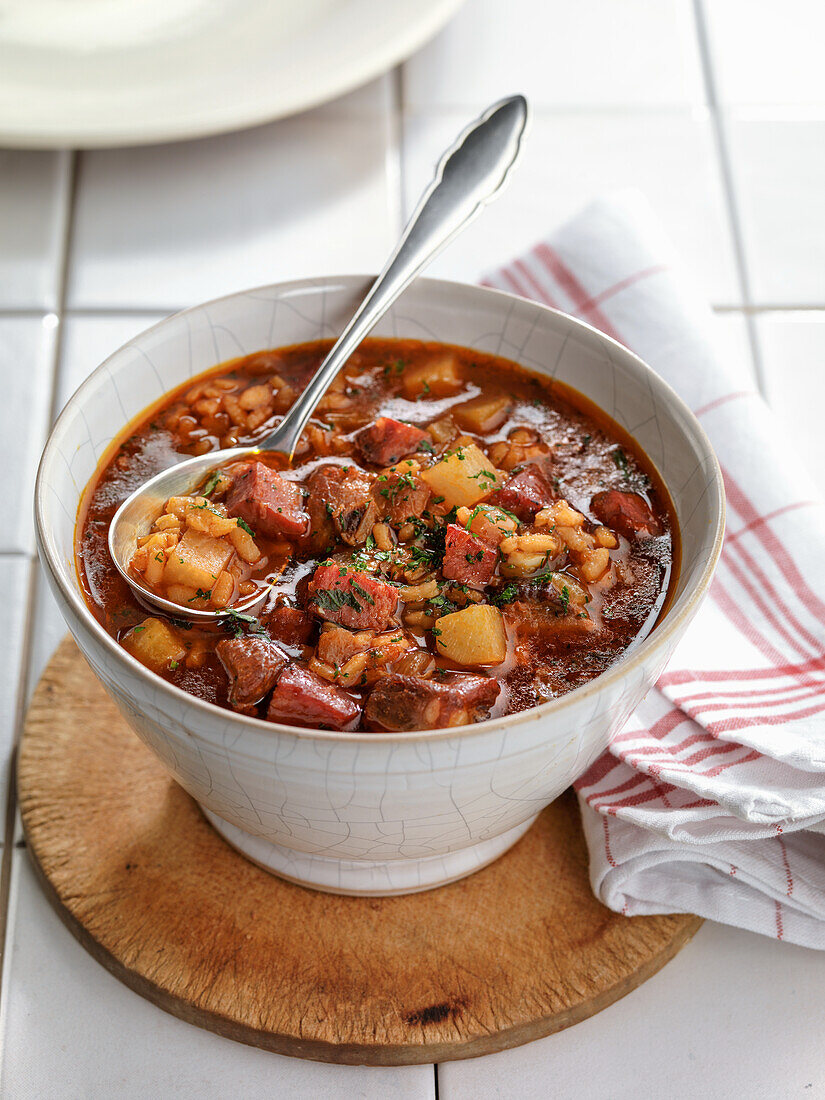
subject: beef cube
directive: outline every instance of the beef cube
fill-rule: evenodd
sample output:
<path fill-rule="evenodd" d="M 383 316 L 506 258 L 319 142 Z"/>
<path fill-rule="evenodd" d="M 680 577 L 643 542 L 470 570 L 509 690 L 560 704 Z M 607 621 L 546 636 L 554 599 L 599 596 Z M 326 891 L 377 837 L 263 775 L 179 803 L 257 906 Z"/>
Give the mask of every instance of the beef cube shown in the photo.
<path fill-rule="evenodd" d="M 367 729 L 404 732 L 464 725 L 481 720 L 488 714 L 500 691 L 500 686 L 494 678 L 475 675 L 450 674 L 433 679 L 389 673 L 379 680 L 369 695 L 364 712 Z"/>
<path fill-rule="evenodd" d="M 328 465 L 320 468 L 313 473 L 308 482 L 310 509 L 314 519 L 319 516 L 325 524 L 331 520 L 334 532 L 344 541 L 351 545 L 360 545 L 364 543 L 378 517 L 378 511 L 371 492 L 373 477 L 354 465 L 346 466 Z"/>
<path fill-rule="evenodd" d="M 221 641 L 216 645 L 216 652 L 229 678 L 230 683 L 229 702 L 234 708 L 243 708 L 260 701 L 273 687 L 279 674 L 288 661 L 285 655 L 269 638 L 251 634 Z"/>
<path fill-rule="evenodd" d="M 271 636 L 286 645 L 295 648 L 299 647 L 307 643 L 312 632 L 314 624 L 313 619 L 304 611 L 299 608 L 284 605 L 274 607 L 262 619 L 263 624 Z"/>
<path fill-rule="evenodd" d="M 490 582 L 495 571 L 498 558 L 497 549 L 457 524 L 449 524 L 445 536 L 445 551 L 442 569 L 444 577 L 472 587 L 483 587 Z"/>
<path fill-rule="evenodd" d="M 426 432 L 412 425 L 387 417 L 380 417 L 373 423 L 356 434 L 356 442 L 365 460 L 380 466 L 388 466 L 415 452 L 421 442 L 429 438 Z"/>
<path fill-rule="evenodd" d="M 278 680 L 271 697 L 266 720 L 300 727 L 335 729 L 340 730 L 353 727 L 359 717 L 361 708 L 350 695 L 302 666 L 293 663 L 285 669 Z"/>
<path fill-rule="evenodd" d="M 312 612 L 323 619 L 356 630 L 384 630 L 397 607 L 398 598 L 395 588 L 365 572 L 351 570 L 333 563 L 322 563 L 316 570 L 310 587 Z"/>
<path fill-rule="evenodd" d="M 281 536 L 296 537 L 305 533 L 309 525 L 309 518 L 303 508 L 303 494 L 298 485 L 281 477 L 278 473 L 260 462 L 255 462 L 235 479 L 226 497 L 226 508 L 229 516 L 241 518 L 258 534 L 273 538 Z"/>
<path fill-rule="evenodd" d="M 489 497 L 488 501 L 515 515 L 524 522 L 530 522 L 539 511 L 553 502 L 557 498 L 552 478 L 552 457 L 548 455 L 532 462 L 510 477 L 501 488 Z"/>
<path fill-rule="evenodd" d="M 630 540 L 636 538 L 660 535 L 663 531 L 646 500 L 637 493 L 614 490 L 607 490 L 595 494 L 591 501 L 591 511 L 601 523 Z"/>
<path fill-rule="evenodd" d="M 427 506 L 431 491 L 428 485 L 414 473 L 395 470 L 390 472 L 377 480 L 373 487 L 373 494 L 384 520 L 394 526 L 400 526 L 412 519 L 421 517 Z"/>

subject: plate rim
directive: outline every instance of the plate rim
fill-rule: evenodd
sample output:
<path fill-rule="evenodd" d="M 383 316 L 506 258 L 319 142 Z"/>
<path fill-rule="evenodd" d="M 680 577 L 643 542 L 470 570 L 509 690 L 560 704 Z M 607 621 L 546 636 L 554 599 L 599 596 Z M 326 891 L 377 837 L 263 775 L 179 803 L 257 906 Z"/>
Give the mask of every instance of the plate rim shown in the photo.
<path fill-rule="evenodd" d="M 305 112 L 353 91 L 379 77 L 413 54 L 439 31 L 463 4 L 465 0 L 418 0 L 413 16 L 402 26 L 394 26 L 366 57 L 344 52 L 339 64 L 321 66 L 319 72 L 327 76 L 308 84 L 296 84 L 291 91 L 277 88 L 255 100 L 247 100 L 236 109 L 219 115 L 213 111 L 198 118 L 194 102 L 186 114 L 164 124 L 162 116 L 145 117 L 141 120 L 132 119 L 124 123 L 114 108 L 107 123 L 99 117 L 67 127 L 51 123 L 45 110 L 40 121 L 29 119 L 18 122 L 0 112 L 0 149 L 97 149 L 159 144 L 213 137 L 221 134 L 249 129 Z M 56 85 L 53 95 L 60 96 L 60 88 Z"/>

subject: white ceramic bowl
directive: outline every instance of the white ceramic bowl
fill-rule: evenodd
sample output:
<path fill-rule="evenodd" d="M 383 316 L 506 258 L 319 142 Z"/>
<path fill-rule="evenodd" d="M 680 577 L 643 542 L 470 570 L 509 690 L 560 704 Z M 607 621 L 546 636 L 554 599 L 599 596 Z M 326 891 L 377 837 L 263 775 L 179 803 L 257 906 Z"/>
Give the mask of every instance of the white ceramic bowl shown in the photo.
<path fill-rule="evenodd" d="M 105 448 L 126 422 L 174 386 L 224 360 L 259 350 L 337 335 L 367 288 L 368 279 L 348 277 L 299 281 L 239 293 L 174 315 L 132 340 L 103 363 L 74 394 L 55 425 L 43 455 L 36 488 L 36 525 L 39 551 L 57 601 L 81 650 L 135 732 L 201 806 L 217 830 L 245 855 L 282 876 L 323 890 L 379 896 L 426 889 L 460 878 L 498 857 L 527 830 L 540 811 L 596 759 L 659 675 L 707 591 L 722 542 L 724 501 L 720 470 L 704 431 L 680 399 L 639 359 L 600 332 L 559 312 L 497 291 L 434 280 L 419 279 L 383 320 L 375 335 L 436 340 L 500 354 L 571 385 L 599 405 L 634 435 L 657 467 L 672 495 L 681 529 L 682 561 L 675 600 L 651 636 L 604 674 L 562 698 L 527 711 L 464 728 L 408 734 L 344 733 L 295 729 L 233 714 L 190 696 L 145 669 L 105 632 L 85 605 L 75 572 L 73 542 L 78 501 Z"/>

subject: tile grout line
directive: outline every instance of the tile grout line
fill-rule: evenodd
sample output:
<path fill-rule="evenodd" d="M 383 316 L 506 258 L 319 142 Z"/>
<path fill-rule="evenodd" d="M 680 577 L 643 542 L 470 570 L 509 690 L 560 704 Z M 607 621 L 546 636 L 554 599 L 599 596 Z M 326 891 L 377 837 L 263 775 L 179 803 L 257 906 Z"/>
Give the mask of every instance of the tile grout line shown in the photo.
<path fill-rule="evenodd" d="M 13 745 L 8 763 L 9 779 L 4 824 L 4 842 L 0 872 L 0 1018 L 4 1018 L 5 1012 L 3 980 L 8 948 L 6 941 L 9 924 L 9 908 L 17 801 L 15 765 L 28 702 L 28 688 L 34 653 L 34 624 L 38 592 L 38 564 L 36 555 L 27 555 L 30 559 L 27 597 L 13 725 Z M 57 412 L 59 371 L 63 339 L 66 297 L 76 198 L 78 154 L 72 150 L 66 154 L 66 182 L 62 197 L 63 240 L 57 270 L 56 314 L 58 318 L 56 335 L 51 352 L 52 357 L 47 432 Z M 0 1068 L 2 1064 L 4 1034 L 0 1034 Z"/>
<path fill-rule="evenodd" d="M 754 315 L 749 311 L 752 301 L 742 226 L 739 211 L 727 130 L 719 98 L 713 64 L 712 51 L 703 0 L 693 0 L 694 17 L 706 94 L 715 141 L 725 201 L 744 307 L 743 313 L 751 351 L 757 385 L 760 392 L 765 395 L 765 373 Z"/>
<path fill-rule="evenodd" d="M 404 67 L 403 63 L 393 71 L 393 108 L 395 119 L 395 127 L 398 153 L 397 157 L 398 169 L 399 233 L 407 221 L 407 201 L 405 141 Z"/>
<path fill-rule="evenodd" d="M 27 706 L 27 690 L 33 653 L 33 641 L 36 593 L 37 562 L 30 557 L 28 567 L 27 597 L 16 691 L 16 701 L 13 720 L 13 742 L 9 758 L 5 763 L 8 773 L 8 785 L 4 824 L 4 841 L 0 871 L 0 1019 L 5 1019 L 4 988 L 8 949 L 6 938 L 9 925 L 9 906 L 14 846 L 14 829 L 17 805 L 16 794 L 16 763 L 18 746 Z M 4 1030 L 0 1035 L 0 1080 L 3 1070 L 5 1035 Z"/>

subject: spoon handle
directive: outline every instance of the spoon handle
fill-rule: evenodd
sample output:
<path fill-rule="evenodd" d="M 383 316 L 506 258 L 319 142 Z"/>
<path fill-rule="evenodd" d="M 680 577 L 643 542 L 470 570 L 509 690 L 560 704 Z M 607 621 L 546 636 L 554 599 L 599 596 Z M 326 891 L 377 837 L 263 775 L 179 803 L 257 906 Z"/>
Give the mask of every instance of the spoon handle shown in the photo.
<path fill-rule="evenodd" d="M 528 119 L 528 102 L 519 94 L 496 103 L 464 131 L 442 157 L 432 182 L 422 196 L 398 244 L 356 312 L 316 373 L 276 430 L 260 444 L 260 448 L 285 452 L 291 457 L 304 428 L 335 375 L 385 312 L 418 274 L 501 191 L 518 157 Z"/>

